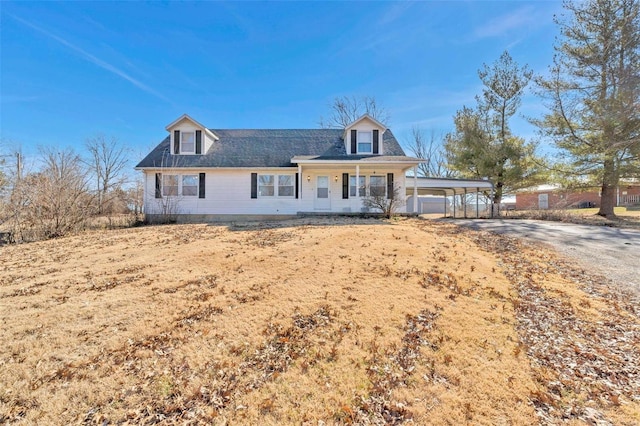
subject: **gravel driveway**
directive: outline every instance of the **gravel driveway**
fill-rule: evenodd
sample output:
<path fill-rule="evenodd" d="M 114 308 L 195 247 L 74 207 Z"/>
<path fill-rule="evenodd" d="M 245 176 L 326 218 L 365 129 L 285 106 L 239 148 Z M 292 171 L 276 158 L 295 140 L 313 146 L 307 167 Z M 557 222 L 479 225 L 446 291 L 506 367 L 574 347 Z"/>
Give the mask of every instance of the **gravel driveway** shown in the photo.
<path fill-rule="evenodd" d="M 583 267 L 599 272 L 616 284 L 640 294 L 640 231 L 600 226 L 582 225 L 549 221 L 496 219 L 488 220 L 461 220 L 457 219 L 450 222 L 459 225 L 504 234 L 526 238 L 548 244 L 561 253 L 577 260 Z"/>

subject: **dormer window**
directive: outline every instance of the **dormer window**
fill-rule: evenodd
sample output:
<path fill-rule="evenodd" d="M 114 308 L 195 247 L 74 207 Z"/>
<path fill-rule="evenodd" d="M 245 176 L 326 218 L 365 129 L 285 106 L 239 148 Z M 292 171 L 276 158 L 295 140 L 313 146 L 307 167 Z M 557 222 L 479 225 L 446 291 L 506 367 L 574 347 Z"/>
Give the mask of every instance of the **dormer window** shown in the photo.
<path fill-rule="evenodd" d="M 359 154 L 372 154 L 372 131 L 357 131 L 357 149 Z"/>
<path fill-rule="evenodd" d="M 362 155 L 372 154 L 376 155 L 381 153 L 380 134 L 380 130 L 376 129 L 370 130 L 364 130 L 350 129 L 350 154 L 364 154 Z"/>
<path fill-rule="evenodd" d="M 202 154 L 202 130 L 174 130 L 173 135 L 173 154 L 177 155 L 182 154 Z"/>
<path fill-rule="evenodd" d="M 181 132 L 181 139 L 180 144 L 181 146 L 180 151 L 184 154 L 195 153 L 195 132 Z"/>

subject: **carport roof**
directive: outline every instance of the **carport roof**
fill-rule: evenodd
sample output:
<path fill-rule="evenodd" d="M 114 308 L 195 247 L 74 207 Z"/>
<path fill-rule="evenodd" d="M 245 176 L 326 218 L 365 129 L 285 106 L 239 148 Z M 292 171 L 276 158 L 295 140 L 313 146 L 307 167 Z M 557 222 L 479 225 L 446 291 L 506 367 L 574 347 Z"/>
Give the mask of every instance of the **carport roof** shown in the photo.
<path fill-rule="evenodd" d="M 493 191 L 494 187 L 492 182 L 488 180 L 460 179 L 445 178 L 417 177 L 417 189 L 418 195 L 443 195 L 447 196 L 474 193 L 482 191 Z M 413 195 L 414 185 L 412 176 L 407 176 L 407 181 L 406 185 L 407 195 Z"/>

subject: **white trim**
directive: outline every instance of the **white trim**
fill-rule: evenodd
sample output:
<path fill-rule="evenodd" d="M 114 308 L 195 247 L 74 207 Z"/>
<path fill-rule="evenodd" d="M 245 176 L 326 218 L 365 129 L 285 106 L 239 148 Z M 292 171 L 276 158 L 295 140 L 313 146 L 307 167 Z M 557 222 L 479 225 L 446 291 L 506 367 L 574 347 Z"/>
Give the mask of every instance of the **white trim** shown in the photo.
<path fill-rule="evenodd" d="M 373 154 L 373 144 L 374 146 L 373 137 L 373 130 L 356 130 L 356 154 Z M 369 144 L 371 148 L 370 150 L 366 151 L 361 151 L 360 148 L 360 135 L 364 135 L 366 134 L 370 135 L 369 142 L 361 142 L 364 144 Z"/>
<path fill-rule="evenodd" d="M 160 182 L 161 186 L 161 192 L 162 198 L 178 197 L 197 198 L 199 197 L 200 185 L 199 175 L 192 173 L 173 173 L 161 173 L 161 178 Z M 195 176 L 196 180 L 196 190 L 195 194 L 191 195 L 185 195 L 183 192 L 183 178 L 186 176 Z M 166 195 L 164 191 L 165 187 L 164 181 L 166 177 L 172 177 L 172 176 L 176 178 L 177 182 L 177 194 L 173 195 Z"/>
<path fill-rule="evenodd" d="M 280 174 L 272 173 L 261 173 L 257 172 L 257 198 L 261 198 L 274 199 L 278 198 L 281 199 L 291 199 L 295 198 L 295 173 L 278 173 Z M 273 195 L 261 195 L 260 190 L 260 176 L 273 176 Z M 280 189 L 279 180 L 280 176 L 287 176 L 291 177 L 292 186 L 292 191 L 291 195 L 280 195 Z"/>
<path fill-rule="evenodd" d="M 382 133 L 387 130 L 387 127 L 382 123 L 370 116 L 370 115 L 365 113 L 357 119 L 345 127 L 345 132 L 346 134 L 347 130 L 353 127 L 358 123 L 366 119 L 370 120 L 372 122 L 378 127 L 382 130 Z"/>
<path fill-rule="evenodd" d="M 165 127 L 166 130 L 170 132 L 175 126 L 183 120 L 187 120 L 198 127 L 202 130 L 212 138 L 219 141 L 219 137 L 210 130 L 200 123 L 192 118 L 188 114 L 184 114 Z"/>
<path fill-rule="evenodd" d="M 196 132 L 195 130 L 193 131 L 180 131 L 179 154 L 182 155 L 194 155 L 196 152 Z M 183 150 L 183 146 L 184 136 L 185 134 L 189 134 L 193 136 L 193 150 L 191 151 Z"/>

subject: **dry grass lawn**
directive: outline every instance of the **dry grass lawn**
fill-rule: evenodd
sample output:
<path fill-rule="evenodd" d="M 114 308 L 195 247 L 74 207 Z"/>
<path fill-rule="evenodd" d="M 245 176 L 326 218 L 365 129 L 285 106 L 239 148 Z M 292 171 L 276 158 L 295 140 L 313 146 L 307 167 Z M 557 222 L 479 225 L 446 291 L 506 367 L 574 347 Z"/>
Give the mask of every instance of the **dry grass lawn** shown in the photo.
<path fill-rule="evenodd" d="M 547 251 L 512 240 L 420 219 L 342 219 L 305 219 L 267 224 L 162 226 L 92 232 L 68 238 L 0 248 L 0 424 L 402 424 L 476 424 L 495 425 L 549 423 L 638 424 L 640 420 L 640 338 L 637 302 L 607 287 L 605 280 L 579 271 Z"/>

